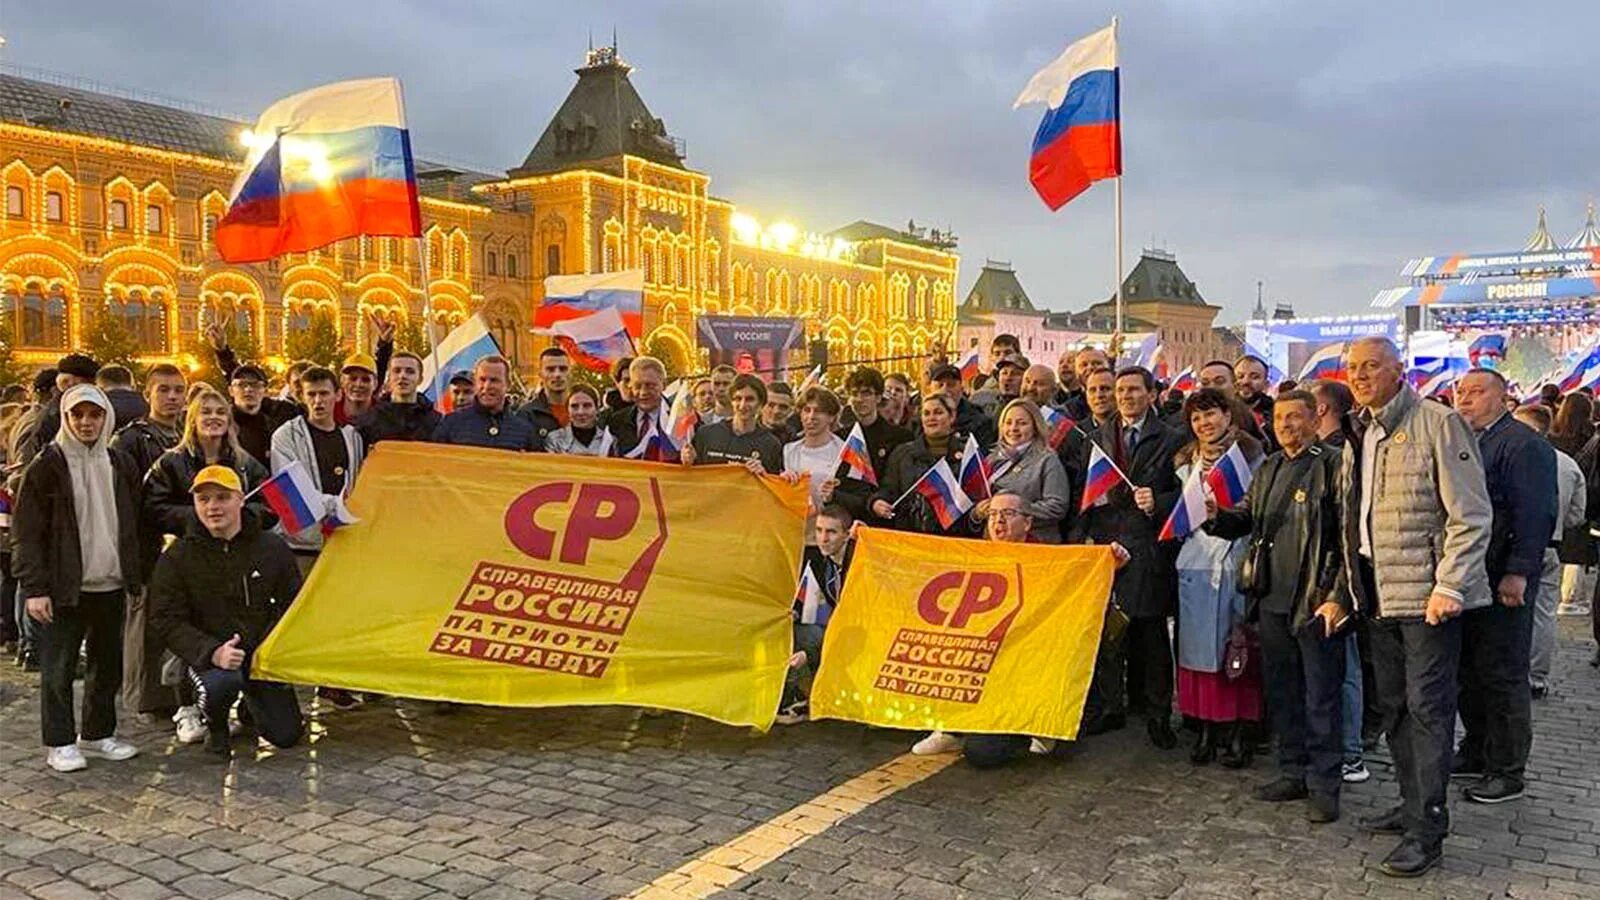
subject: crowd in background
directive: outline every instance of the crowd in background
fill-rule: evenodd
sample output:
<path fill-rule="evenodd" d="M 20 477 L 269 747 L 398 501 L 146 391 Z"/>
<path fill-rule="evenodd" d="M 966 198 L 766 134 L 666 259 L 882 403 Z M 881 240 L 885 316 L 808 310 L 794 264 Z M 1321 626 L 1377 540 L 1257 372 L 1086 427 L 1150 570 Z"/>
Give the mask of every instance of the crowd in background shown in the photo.
<path fill-rule="evenodd" d="M 1191 762 L 1247 768 L 1257 753 L 1274 751 L 1277 775 L 1254 791 L 1262 802 L 1303 801 L 1311 822 L 1337 820 L 1341 786 L 1369 778 L 1363 755 L 1387 737 L 1404 802 L 1366 825 L 1403 838 L 1381 867 L 1391 875 L 1417 875 L 1436 864 L 1448 825 L 1447 784 L 1458 778 L 1469 802 L 1502 803 L 1522 796 L 1534 700 L 1547 695 L 1558 613 L 1594 615 L 1600 496 L 1598 411 L 1591 393 L 1547 391 L 1523 404 L 1496 371 L 1474 368 L 1442 403 L 1422 398 L 1406 384 L 1399 350 L 1382 338 L 1354 342 L 1345 379 L 1269 386 L 1266 363 L 1251 356 L 1204 365 L 1187 396 L 1093 348 L 1065 353 L 1052 365 L 1030 362 L 1006 334 L 990 346 L 991 370 L 970 382 L 939 353 L 909 376 L 864 367 L 794 386 L 721 367 L 688 383 L 674 409 L 663 364 L 648 356 L 621 361 L 607 391 L 575 382 L 571 358 L 557 347 L 540 354 L 538 389 L 522 397 L 510 362 L 494 355 L 449 378 L 449 413 L 421 393 L 424 362 L 379 325 L 373 353 L 353 353 L 337 370 L 296 362 L 280 385 L 211 332 L 227 392 L 160 363 L 137 386 L 129 370 L 75 353 L 0 395 L 10 523 L 0 591 L 0 634 L 23 666 L 41 671 L 41 726 L 48 764 L 62 772 L 84 768 L 86 756 L 125 760 L 138 750 L 115 736 L 118 695 L 131 713 L 172 718 L 177 739 L 228 758 L 233 734 L 248 729 L 283 747 L 303 733 L 293 690 L 249 678 L 250 655 L 292 599 L 324 543 L 322 525 L 288 534 L 254 488 L 295 463 L 307 472 L 329 511 L 348 496 L 372 447 L 389 439 L 746 468 L 756 474 L 809 479 L 811 498 L 791 669 L 777 721 L 802 723 L 827 621 L 847 578 L 855 523 L 970 539 L 1111 545 L 1119 563 L 1080 733 L 1105 734 L 1141 716 L 1149 742 L 1166 751 L 1192 732 Z M 983 496 L 952 520 L 913 487 L 943 460 L 955 470 L 974 441 L 991 473 Z M 979 767 L 1059 750 L 1045 738 L 934 733 L 917 740 L 913 753 L 962 752 Z M 1194 484 L 1205 485 L 1205 520 L 1180 540 L 1163 539 L 1163 526 Z M 1244 497 L 1216 497 L 1209 474 L 1240 457 L 1254 474 Z M 1097 453 L 1112 460 L 1119 484 L 1085 505 L 1086 479 Z M 860 429 L 872 478 L 846 463 L 845 438 Z M 344 709 L 372 698 L 319 687 L 316 701 Z M 74 716 L 73 682 L 82 667 L 82 709 Z"/>

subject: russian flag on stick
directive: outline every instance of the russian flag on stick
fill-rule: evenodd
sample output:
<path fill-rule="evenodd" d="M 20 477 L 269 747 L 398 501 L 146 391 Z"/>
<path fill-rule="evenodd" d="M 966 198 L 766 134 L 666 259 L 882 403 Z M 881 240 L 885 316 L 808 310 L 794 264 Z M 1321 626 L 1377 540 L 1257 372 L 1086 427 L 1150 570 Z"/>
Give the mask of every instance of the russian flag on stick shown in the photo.
<path fill-rule="evenodd" d="M 1120 132 L 1120 98 L 1116 30 L 1116 22 L 1076 42 L 1032 77 L 1014 103 L 1014 109 L 1029 103 L 1044 103 L 1048 108 L 1034 138 L 1029 167 L 1030 181 L 1041 198 L 1054 211 L 1088 188 L 1095 181 L 1122 175 Z"/>
<path fill-rule="evenodd" d="M 840 453 L 840 463 L 848 467 L 846 476 L 875 486 L 879 483 L 870 459 L 870 454 L 861 424 L 857 421 L 845 441 Z"/>
<path fill-rule="evenodd" d="M 1093 506 L 1103 501 L 1104 497 L 1119 483 L 1130 483 L 1124 474 L 1096 443 L 1091 442 L 1091 458 L 1086 471 L 1084 491 L 1079 511 L 1086 511 Z"/>
<path fill-rule="evenodd" d="M 826 600 L 821 586 L 812 571 L 812 567 L 802 560 L 800 578 L 794 602 L 799 612 L 799 624 L 826 625 L 831 616 L 832 607 Z"/>
<path fill-rule="evenodd" d="M 694 433 L 700 422 L 698 413 L 693 406 L 691 385 L 685 381 L 679 380 L 665 392 L 663 402 L 666 406 L 667 414 L 662 427 L 672 443 L 677 449 L 685 446 L 693 437 Z"/>
<path fill-rule="evenodd" d="M 959 483 L 964 493 L 973 500 L 986 499 L 991 497 L 991 471 L 975 437 L 969 434 L 959 464 Z"/>
<path fill-rule="evenodd" d="M 243 169 L 234 182 L 227 210 L 215 228 L 215 242 L 221 258 L 230 263 L 266 261 L 290 252 L 305 252 L 357 235 L 416 237 L 422 233 L 415 174 L 399 81 L 391 76 L 327 84 L 277 101 L 263 113 L 252 130 L 241 136 L 249 150 Z"/>
<path fill-rule="evenodd" d="M 428 355 L 423 364 L 421 379 L 424 394 L 430 398 L 439 411 L 449 413 L 449 379 L 458 371 L 471 370 L 481 358 L 499 354 L 500 350 L 481 314 L 474 314 L 450 332 Z"/>
<path fill-rule="evenodd" d="M 912 488 L 925 499 L 933 510 L 943 529 L 948 529 L 973 507 L 973 502 L 963 490 L 945 458 L 941 458 Z"/>
<path fill-rule="evenodd" d="M 336 510 L 330 516 L 322 493 L 300 462 L 296 459 L 261 484 L 256 491 L 279 518 L 283 531 L 287 534 L 297 534 L 328 520 L 336 526 L 350 524 L 358 521 L 343 505 L 342 499 L 336 503 Z"/>
<path fill-rule="evenodd" d="M 621 313 L 615 307 L 606 307 L 591 315 L 557 321 L 549 329 L 578 364 L 590 370 L 609 373 L 616 362 L 633 354 L 634 345 L 629 335 Z"/>
<path fill-rule="evenodd" d="M 1187 394 L 1195 389 L 1197 383 L 1194 368 L 1190 366 L 1181 371 L 1172 381 L 1169 390 L 1173 390 L 1182 391 Z"/>
<path fill-rule="evenodd" d="M 980 353 L 977 348 L 973 348 L 961 361 L 958 365 L 963 383 L 968 383 L 980 373 Z"/>
<path fill-rule="evenodd" d="M 1230 509 L 1242 500 L 1251 482 L 1253 473 L 1238 443 L 1236 441 L 1229 449 L 1213 466 L 1206 476 L 1206 483 L 1212 488 L 1217 507 L 1221 509 Z"/>
<path fill-rule="evenodd" d="M 1157 537 L 1159 541 L 1176 540 L 1183 539 L 1196 530 L 1206 518 L 1204 490 L 1204 484 L 1200 478 L 1198 466 L 1195 466 L 1185 480 L 1179 500 Z"/>
<path fill-rule="evenodd" d="M 1046 406 L 1041 409 L 1046 424 L 1050 429 L 1048 443 L 1051 449 L 1058 449 L 1066 438 L 1077 425 L 1076 421 L 1065 413 L 1055 408 Z"/>
<path fill-rule="evenodd" d="M 549 276 L 544 281 L 545 296 L 535 311 L 533 328 L 550 329 L 558 322 L 590 316 L 607 309 L 613 309 L 618 313 L 629 336 L 637 340 L 641 336 L 644 281 L 642 268 L 617 272 L 593 274 Z"/>

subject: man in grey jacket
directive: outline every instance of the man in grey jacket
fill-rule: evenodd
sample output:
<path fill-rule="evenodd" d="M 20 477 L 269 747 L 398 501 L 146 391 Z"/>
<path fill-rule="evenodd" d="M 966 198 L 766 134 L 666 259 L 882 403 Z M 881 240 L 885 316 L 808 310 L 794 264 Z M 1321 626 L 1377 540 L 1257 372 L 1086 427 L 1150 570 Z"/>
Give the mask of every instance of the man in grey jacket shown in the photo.
<path fill-rule="evenodd" d="M 1442 405 L 1424 402 L 1404 381 L 1404 365 L 1397 347 L 1384 337 L 1355 340 L 1348 353 L 1347 372 L 1357 408 L 1345 420 L 1347 438 L 1341 467 L 1344 568 L 1340 576 L 1358 612 L 1373 619 L 1370 631 L 1377 688 L 1403 804 L 1363 823 L 1373 831 L 1404 835 L 1400 844 L 1378 866 L 1386 875 L 1418 877 L 1438 864 L 1448 829 L 1447 790 L 1452 760 L 1463 611 L 1487 606 L 1490 601 L 1485 563 L 1492 513 L 1477 441 L 1463 418 Z"/>

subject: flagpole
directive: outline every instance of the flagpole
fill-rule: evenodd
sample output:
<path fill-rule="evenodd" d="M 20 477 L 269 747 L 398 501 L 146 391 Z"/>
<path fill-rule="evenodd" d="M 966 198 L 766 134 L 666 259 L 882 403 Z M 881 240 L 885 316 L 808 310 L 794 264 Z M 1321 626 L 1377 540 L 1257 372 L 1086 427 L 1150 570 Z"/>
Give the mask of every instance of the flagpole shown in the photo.
<path fill-rule="evenodd" d="M 435 368 L 435 382 L 439 378 L 438 341 L 431 297 L 430 263 L 426 236 L 425 232 L 415 237 L 419 264 L 419 282 L 423 297 L 423 309 L 425 333 L 430 345 L 428 360 Z M 431 401 L 436 404 L 440 402 L 440 398 L 434 396 Z"/>
<path fill-rule="evenodd" d="M 1119 124 L 1118 141 L 1118 174 L 1115 180 L 1114 220 L 1115 270 L 1115 329 L 1118 334 L 1122 334 L 1125 327 L 1123 285 L 1123 179 L 1121 172 L 1120 148 L 1121 142 Z M 1119 25 L 1119 17 L 1113 16 L 1112 21 L 1113 41 L 1117 40 Z M 1120 74 L 1118 78 L 1118 117 L 1120 121 Z M 1120 73 L 1120 57 L 1117 62 Z M 1120 56 L 1120 45 L 1117 50 Z"/>

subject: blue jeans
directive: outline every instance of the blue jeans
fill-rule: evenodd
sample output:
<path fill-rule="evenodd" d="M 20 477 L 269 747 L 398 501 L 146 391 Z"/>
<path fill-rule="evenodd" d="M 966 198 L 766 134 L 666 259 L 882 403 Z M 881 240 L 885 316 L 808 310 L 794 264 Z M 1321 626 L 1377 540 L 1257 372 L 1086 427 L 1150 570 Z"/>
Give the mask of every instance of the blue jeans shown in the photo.
<path fill-rule="evenodd" d="M 821 650 L 825 633 L 825 626 L 814 624 L 802 624 L 797 622 L 792 625 L 794 651 L 805 653 L 807 658 L 805 664 L 787 670 L 782 700 L 779 708 L 786 707 L 805 698 L 804 682 L 808 676 L 813 676 L 820 665 Z"/>
<path fill-rule="evenodd" d="M 1342 696 L 1347 680 L 1348 647 L 1354 640 L 1348 632 L 1326 638 L 1321 619 L 1314 619 L 1299 629 L 1293 627 L 1291 614 L 1262 611 L 1258 620 L 1268 708 L 1277 737 L 1278 763 L 1282 777 L 1301 782 L 1314 794 L 1337 798 L 1342 784 L 1341 754 L 1348 711 L 1341 715 Z"/>
<path fill-rule="evenodd" d="M 1363 704 L 1364 685 L 1359 643 L 1353 635 L 1345 643 L 1345 672 L 1342 690 L 1343 697 L 1342 718 L 1343 757 L 1345 762 L 1355 762 L 1363 759 L 1362 729 L 1364 709 Z"/>

